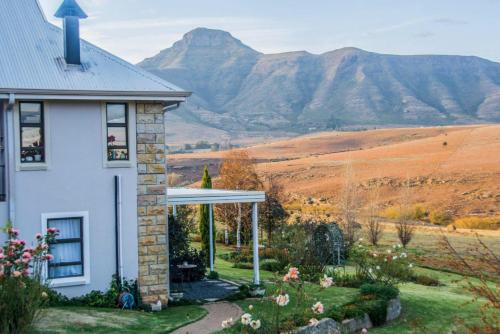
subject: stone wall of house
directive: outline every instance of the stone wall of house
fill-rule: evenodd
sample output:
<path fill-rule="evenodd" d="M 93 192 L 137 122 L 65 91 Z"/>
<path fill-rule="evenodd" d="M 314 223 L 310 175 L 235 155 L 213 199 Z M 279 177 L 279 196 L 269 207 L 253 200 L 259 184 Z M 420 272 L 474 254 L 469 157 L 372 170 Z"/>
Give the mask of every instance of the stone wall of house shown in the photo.
<path fill-rule="evenodd" d="M 138 181 L 138 199 L 139 257 L 139 275 L 138 279 L 140 290 L 144 303 L 155 303 L 160 299 L 163 305 L 167 305 L 168 283 L 167 224 L 165 214 L 166 206 L 165 141 L 164 116 L 161 104 L 137 104 L 136 122 L 137 128 L 137 159 Z"/>

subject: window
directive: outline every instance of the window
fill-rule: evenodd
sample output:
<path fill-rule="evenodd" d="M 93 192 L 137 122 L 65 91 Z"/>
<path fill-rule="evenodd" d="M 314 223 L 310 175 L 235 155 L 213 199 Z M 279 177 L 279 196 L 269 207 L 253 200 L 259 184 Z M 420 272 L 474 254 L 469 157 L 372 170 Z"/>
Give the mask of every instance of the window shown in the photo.
<path fill-rule="evenodd" d="M 19 123 L 20 137 L 20 155 L 21 163 L 45 163 L 44 125 L 44 115 L 43 104 L 40 102 L 21 102 L 19 115 L 20 119 Z"/>
<path fill-rule="evenodd" d="M 128 108 L 126 103 L 106 103 L 106 118 L 107 140 L 107 157 L 108 161 L 128 161 L 129 159 L 128 125 Z"/>
<path fill-rule="evenodd" d="M 55 257 L 48 263 L 48 278 L 53 279 L 84 276 L 84 270 L 83 217 L 74 217 L 72 218 L 51 218 L 47 219 L 47 228 L 55 228 L 60 231 L 55 243 L 50 244 L 50 253 Z"/>

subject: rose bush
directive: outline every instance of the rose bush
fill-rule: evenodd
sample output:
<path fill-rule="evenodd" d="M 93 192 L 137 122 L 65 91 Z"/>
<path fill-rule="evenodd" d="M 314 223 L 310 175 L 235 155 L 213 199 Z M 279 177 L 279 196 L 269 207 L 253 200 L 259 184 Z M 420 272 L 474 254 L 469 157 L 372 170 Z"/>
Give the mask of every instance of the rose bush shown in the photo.
<path fill-rule="evenodd" d="M 55 240 L 58 230 L 54 229 L 48 229 L 46 236 L 39 233 L 35 236 L 35 247 L 27 247 L 26 241 L 18 239 L 19 231 L 9 226 L 6 230 L 8 238 L 3 247 L 0 248 L 0 333 L 26 333 L 32 326 L 44 304 L 48 301 L 46 292 L 47 288 L 43 281 L 42 273 L 46 262 L 54 258 L 49 252 L 49 244 Z"/>

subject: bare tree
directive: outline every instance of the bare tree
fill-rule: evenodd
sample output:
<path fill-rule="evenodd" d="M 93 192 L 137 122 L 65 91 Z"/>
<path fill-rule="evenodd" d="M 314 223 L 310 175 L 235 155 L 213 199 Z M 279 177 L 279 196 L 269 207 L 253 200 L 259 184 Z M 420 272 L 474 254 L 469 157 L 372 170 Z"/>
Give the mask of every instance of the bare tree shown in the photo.
<path fill-rule="evenodd" d="M 367 228 L 367 237 L 369 241 L 372 245 L 377 246 L 379 241 L 381 238 L 383 232 L 383 228 L 380 222 L 378 215 L 380 207 L 379 206 L 379 193 L 378 184 L 370 190 L 368 207 Z"/>
<path fill-rule="evenodd" d="M 357 240 L 357 234 L 360 226 L 357 220 L 359 205 L 359 201 L 354 172 L 352 165 L 352 161 L 347 161 L 344 179 L 345 180 L 341 198 L 341 210 L 342 218 L 340 226 L 344 234 L 344 239 L 348 248 Z"/>
<path fill-rule="evenodd" d="M 257 190 L 262 189 L 262 183 L 256 171 L 256 163 L 249 155 L 247 151 L 243 150 L 234 150 L 226 153 L 220 166 L 219 173 L 220 177 L 214 182 L 216 188 L 239 190 Z M 237 247 L 241 249 L 241 238 L 242 232 L 249 232 L 251 223 L 251 205 L 238 203 L 236 204 L 230 204 L 218 205 L 216 209 L 218 217 L 228 225 L 232 231 L 236 231 L 237 241 Z"/>
<path fill-rule="evenodd" d="M 413 225 L 411 221 L 411 210 L 412 196 L 410 186 L 410 181 L 407 177 L 407 181 L 403 189 L 402 197 L 401 201 L 399 218 L 396 227 L 398 237 L 400 241 L 404 248 L 409 244 L 413 236 L 414 231 L 415 227 Z"/>
<path fill-rule="evenodd" d="M 265 182 L 266 199 L 260 206 L 260 221 L 262 224 L 262 231 L 265 230 L 267 234 L 267 242 L 270 247 L 272 244 L 272 236 L 274 231 L 282 225 L 288 216 L 288 214 L 282 205 L 283 197 L 283 188 L 272 176 L 268 176 L 266 184 Z"/>

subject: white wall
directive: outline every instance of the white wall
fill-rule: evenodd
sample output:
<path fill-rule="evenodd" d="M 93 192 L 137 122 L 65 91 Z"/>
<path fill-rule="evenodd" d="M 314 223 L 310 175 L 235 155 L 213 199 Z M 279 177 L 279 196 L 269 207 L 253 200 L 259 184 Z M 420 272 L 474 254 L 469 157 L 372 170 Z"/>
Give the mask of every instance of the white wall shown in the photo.
<path fill-rule="evenodd" d="M 121 174 L 123 179 L 123 257 L 125 278 L 132 279 L 137 278 L 138 265 L 137 242 L 137 174 L 135 161 L 130 168 L 105 168 L 103 162 L 103 145 L 106 135 L 102 133 L 102 119 L 101 102 L 61 102 L 51 101 L 45 104 L 48 126 L 45 140 L 50 150 L 50 159 L 48 170 L 30 171 L 15 171 L 16 215 L 15 227 L 21 229 L 22 237 L 31 242 L 34 236 L 41 228 L 41 213 L 47 213 L 88 211 L 90 230 L 90 259 L 91 265 L 90 284 L 81 286 L 58 288 L 58 291 L 71 296 L 84 294 L 92 290 L 106 290 L 115 271 L 115 227 L 114 204 L 114 175 Z M 135 151 L 135 114 L 130 111 L 130 149 Z"/>

